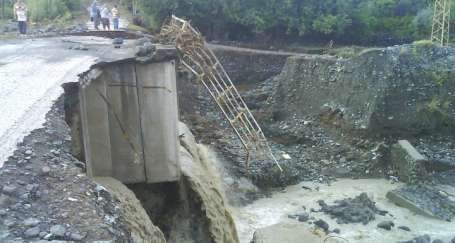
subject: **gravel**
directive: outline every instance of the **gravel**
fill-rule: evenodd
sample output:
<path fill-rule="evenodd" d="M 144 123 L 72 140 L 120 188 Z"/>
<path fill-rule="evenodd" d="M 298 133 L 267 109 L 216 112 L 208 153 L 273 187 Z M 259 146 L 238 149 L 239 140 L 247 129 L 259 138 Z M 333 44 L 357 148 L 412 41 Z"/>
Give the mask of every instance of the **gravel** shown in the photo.
<path fill-rule="evenodd" d="M 118 202 L 106 191 L 95 193 L 96 184 L 89 178 L 82 171 L 75 163 L 82 163 L 71 155 L 71 143 L 68 128 L 63 118 L 63 100 L 60 98 L 46 117 L 46 122 L 43 128 L 35 130 L 20 143 L 17 149 L 0 170 L 0 180 L 2 184 L 0 198 L 1 205 L 0 214 L 0 242 L 21 242 L 21 239 L 26 239 L 32 242 L 39 240 L 52 240 L 56 239 L 77 241 L 81 238 L 87 242 L 99 240 L 117 240 L 121 242 L 130 242 L 130 235 Z M 33 155 L 27 163 L 17 163 L 23 160 L 33 150 Z M 78 201 L 71 201 L 67 198 L 74 198 Z M 108 217 L 116 220 L 105 221 Z M 52 169 L 56 173 L 49 173 Z M 52 150 L 59 153 L 53 153 Z"/>

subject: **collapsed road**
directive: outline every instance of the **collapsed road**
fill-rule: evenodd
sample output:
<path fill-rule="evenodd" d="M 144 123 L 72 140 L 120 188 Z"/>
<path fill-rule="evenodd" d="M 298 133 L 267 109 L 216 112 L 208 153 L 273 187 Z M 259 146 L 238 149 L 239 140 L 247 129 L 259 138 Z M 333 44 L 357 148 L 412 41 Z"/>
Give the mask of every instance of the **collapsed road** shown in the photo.
<path fill-rule="evenodd" d="M 0 166 L 14 151 L 17 143 L 33 130 L 42 126 L 46 114 L 54 102 L 63 92 L 61 85 L 66 82 L 72 82 L 77 79 L 77 75 L 87 70 L 94 62 L 97 55 L 103 50 L 97 48 L 97 51 L 70 50 L 69 48 L 78 45 L 65 38 L 44 39 L 17 41 L 7 41 L 0 45 L 0 102 L 2 106 L 2 113 L 4 117 L 0 122 Z M 96 43 L 96 40 L 91 43 Z"/>
<path fill-rule="evenodd" d="M 179 122 L 181 181 L 157 184 L 124 184 L 112 178 L 90 178 L 85 175 L 87 163 L 75 154 L 77 126 L 68 121 L 79 116 L 77 109 L 69 110 L 63 105 L 69 101 L 78 107 L 78 75 L 104 68 L 113 73 L 112 77 L 127 77 L 132 73 L 121 73 L 134 59 L 113 63 L 97 63 L 107 53 L 122 60 L 124 52 L 134 51 L 134 44 L 128 40 L 120 50 L 115 50 L 110 39 L 90 37 L 60 37 L 56 38 L 4 42 L 0 47 L 0 60 L 2 112 L 6 116 L 0 123 L 0 161 L 5 163 L 0 173 L 2 183 L 0 199 L 0 242 L 38 242 L 42 240 L 62 240 L 80 242 L 251 242 L 273 242 L 291 243 L 303 238 L 311 242 L 381 242 L 438 239 L 448 242 L 455 236 L 452 219 L 455 213 L 454 193 L 453 83 L 454 49 L 414 44 L 367 51 L 347 59 L 332 56 L 306 55 L 211 45 L 263 128 L 285 172 L 281 173 L 274 167 L 255 160 L 247 169 L 243 150 L 240 143 L 207 94 L 188 72 L 178 68 L 177 79 L 180 118 L 185 124 Z M 61 85 L 65 83 L 72 83 L 64 94 Z M 139 41 L 144 48 L 152 44 Z"/>

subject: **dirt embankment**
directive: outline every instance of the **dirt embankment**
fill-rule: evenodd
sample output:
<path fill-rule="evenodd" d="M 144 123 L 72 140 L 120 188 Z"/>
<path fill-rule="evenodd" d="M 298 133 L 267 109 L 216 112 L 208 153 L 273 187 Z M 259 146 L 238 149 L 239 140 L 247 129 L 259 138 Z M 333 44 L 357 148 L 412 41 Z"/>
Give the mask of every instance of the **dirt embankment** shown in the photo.
<path fill-rule="evenodd" d="M 249 178 L 257 185 L 264 187 L 289 185 L 303 180 L 326 182 L 338 177 L 357 178 L 361 177 L 394 176 L 395 172 L 390 164 L 390 148 L 399 139 L 410 139 L 417 144 L 423 138 L 426 144 L 431 144 L 438 137 L 427 137 L 428 132 L 454 131 L 454 83 L 452 79 L 454 67 L 454 52 L 452 48 L 440 48 L 422 43 L 417 44 L 371 50 L 366 51 L 348 59 L 316 55 L 304 55 L 289 57 L 281 73 L 266 80 L 252 79 L 252 83 L 240 83 L 241 93 L 271 141 L 273 150 L 285 168 L 285 173 L 280 173 L 270 162 L 252 159 L 247 169 L 245 152 L 226 122 L 205 90 L 197 84 L 192 76 L 186 72 L 180 73 L 178 84 L 180 95 L 181 116 L 191 127 L 199 140 L 207 144 L 213 144 L 228 162 L 228 169 L 237 176 Z M 235 76 L 235 69 L 229 70 L 229 63 L 237 62 L 237 66 L 248 66 L 247 62 L 241 62 L 221 54 L 220 59 L 227 63 L 228 74 Z M 265 64 L 257 68 L 259 71 L 265 69 Z M 276 65 L 281 65 L 278 58 Z"/>

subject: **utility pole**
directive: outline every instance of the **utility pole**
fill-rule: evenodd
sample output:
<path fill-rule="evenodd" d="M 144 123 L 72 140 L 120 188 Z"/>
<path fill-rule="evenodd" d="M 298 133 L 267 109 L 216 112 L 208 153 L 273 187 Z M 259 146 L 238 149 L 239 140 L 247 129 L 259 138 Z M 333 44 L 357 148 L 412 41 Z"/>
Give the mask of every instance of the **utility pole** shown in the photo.
<path fill-rule="evenodd" d="M 439 44 L 442 46 L 446 46 L 449 44 L 450 30 L 450 18 L 451 4 L 451 0 L 435 0 L 434 7 L 434 12 L 432 28 L 432 33 L 431 38 L 432 42 Z"/>

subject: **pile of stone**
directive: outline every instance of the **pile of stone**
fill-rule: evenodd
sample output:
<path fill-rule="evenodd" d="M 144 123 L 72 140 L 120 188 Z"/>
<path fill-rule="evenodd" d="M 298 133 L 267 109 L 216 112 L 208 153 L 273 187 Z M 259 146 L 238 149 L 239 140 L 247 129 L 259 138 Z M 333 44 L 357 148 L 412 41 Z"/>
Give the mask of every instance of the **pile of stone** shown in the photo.
<path fill-rule="evenodd" d="M 330 215 L 332 218 L 336 218 L 338 224 L 358 223 L 362 223 L 365 225 L 374 220 L 376 214 L 385 215 L 389 212 L 381 210 L 376 207 L 376 203 L 368 197 L 367 193 L 363 193 L 358 196 L 354 198 L 349 198 L 341 200 L 335 201 L 335 205 L 330 205 L 326 204 L 323 200 L 318 201 L 318 203 L 321 207 L 321 211 L 325 213 Z"/>

